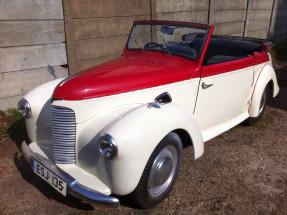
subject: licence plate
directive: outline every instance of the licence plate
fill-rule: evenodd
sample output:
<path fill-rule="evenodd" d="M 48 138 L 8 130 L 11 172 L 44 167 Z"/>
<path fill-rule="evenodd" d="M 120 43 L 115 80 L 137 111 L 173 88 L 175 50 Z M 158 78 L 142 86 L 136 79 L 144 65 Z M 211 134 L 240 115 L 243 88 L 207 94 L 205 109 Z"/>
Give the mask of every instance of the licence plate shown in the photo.
<path fill-rule="evenodd" d="M 53 188 L 64 196 L 66 196 L 67 192 L 67 183 L 61 179 L 47 168 L 43 165 L 37 161 L 33 159 L 32 165 L 33 171 L 35 174 L 39 176 L 44 180 L 50 184 Z"/>

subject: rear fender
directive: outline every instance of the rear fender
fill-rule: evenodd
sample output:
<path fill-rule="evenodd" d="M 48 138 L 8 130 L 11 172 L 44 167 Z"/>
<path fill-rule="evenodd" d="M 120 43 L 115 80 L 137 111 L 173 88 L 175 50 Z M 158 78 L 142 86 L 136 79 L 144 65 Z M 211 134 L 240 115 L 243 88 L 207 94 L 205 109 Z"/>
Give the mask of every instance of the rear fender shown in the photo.
<path fill-rule="evenodd" d="M 279 90 L 279 88 L 275 72 L 273 68 L 270 64 L 266 64 L 261 71 L 256 82 L 255 87 L 253 92 L 249 109 L 249 113 L 250 117 L 257 117 L 259 113 L 259 109 L 262 96 L 265 89 L 269 82 L 272 81 L 273 85 L 273 89 L 272 96 L 274 97 L 278 94 Z"/>

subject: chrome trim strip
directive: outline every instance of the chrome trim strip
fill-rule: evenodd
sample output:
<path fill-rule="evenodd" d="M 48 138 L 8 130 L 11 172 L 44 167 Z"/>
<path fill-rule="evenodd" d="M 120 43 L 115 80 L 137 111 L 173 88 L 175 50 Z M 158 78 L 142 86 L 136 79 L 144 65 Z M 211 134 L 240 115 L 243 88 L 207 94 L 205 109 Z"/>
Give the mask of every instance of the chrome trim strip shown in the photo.
<path fill-rule="evenodd" d="M 108 196 L 98 192 L 90 189 L 78 183 L 75 179 L 59 168 L 54 164 L 53 163 L 42 156 L 36 153 L 33 153 L 32 151 L 26 143 L 24 140 L 21 145 L 22 155 L 23 153 L 24 158 L 28 161 L 31 166 L 32 164 L 32 158 L 37 160 L 45 166 L 55 174 L 67 183 L 68 186 L 67 189 L 68 194 L 72 195 L 81 199 L 85 199 L 86 200 L 100 203 L 110 205 L 117 205 L 120 203 L 118 199 L 112 196 Z"/>

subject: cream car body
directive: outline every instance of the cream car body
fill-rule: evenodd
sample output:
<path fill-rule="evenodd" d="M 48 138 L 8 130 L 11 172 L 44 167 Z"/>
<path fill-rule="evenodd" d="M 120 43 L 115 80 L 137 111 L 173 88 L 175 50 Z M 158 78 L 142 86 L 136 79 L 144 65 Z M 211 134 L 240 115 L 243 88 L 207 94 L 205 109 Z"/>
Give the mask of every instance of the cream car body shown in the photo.
<path fill-rule="evenodd" d="M 26 123 L 28 134 L 31 141 L 29 145 L 23 142 L 22 147 L 25 156 L 29 161 L 37 154 L 36 159 L 43 158 L 43 162 L 55 165 L 56 169 L 70 176 L 83 187 L 87 188 L 91 193 L 80 192 L 75 194 L 99 202 L 114 204 L 119 202 L 113 197 L 109 198 L 109 194 L 124 195 L 133 192 L 139 182 L 145 167 L 152 153 L 161 140 L 170 132 L 178 132 L 185 144 L 192 144 L 195 154 L 190 156 L 193 160 L 198 158 L 204 153 L 204 142 L 209 140 L 240 123 L 249 117 L 257 117 L 259 113 L 261 98 L 265 88 L 269 83 L 272 88 L 273 98 L 277 95 L 279 89 L 270 56 L 268 60 L 231 71 L 219 73 L 214 75 L 193 77 L 182 80 L 155 86 L 91 98 L 75 99 L 54 99 L 53 94 L 54 90 L 61 85 L 65 85 L 66 80 L 58 79 L 40 86 L 24 96 L 31 106 L 32 112 Z M 51 107 L 64 107 L 73 111 L 75 115 L 75 162 L 67 163 L 55 162 L 53 153 L 51 111 Z M 111 135 L 116 142 L 117 148 L 117 156 L 112 159 L 107 159 L 102 156 L 98 148 L 98 139 L 105 134 Z M 153 100 L 163 92 L 168 92 L 172 98 L 172 102 L 165 104 L 158 104 Z M 210 37 L 205 42 L 202 55 L 206 54 Z M 89 196 L 93 193 L 102 194 L 99 198 Z M 213 34 L 210 28 L 207 35 Z M 169 59 L 173 57 L 168 55 L 164 59 Z M 73 187 L 71 194 L 77 192 Z"/>

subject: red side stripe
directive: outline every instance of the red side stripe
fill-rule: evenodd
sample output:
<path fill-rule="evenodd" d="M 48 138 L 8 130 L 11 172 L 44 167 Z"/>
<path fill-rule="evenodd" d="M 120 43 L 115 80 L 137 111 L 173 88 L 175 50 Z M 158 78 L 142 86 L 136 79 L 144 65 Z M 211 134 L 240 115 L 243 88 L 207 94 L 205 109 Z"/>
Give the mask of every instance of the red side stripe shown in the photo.
<path fill-rule="evenodd" d="M 249 67 L 269 61 L 269 57 L 267 53 L 263 52 L 255 52 L 253 56 L 249 56 L 239 59 L 212 65 L 203 66 L 201 77 L 207 77 L 215 75 L 224 74 L 222 73 L 230 72 L 241 69 Z"/>

